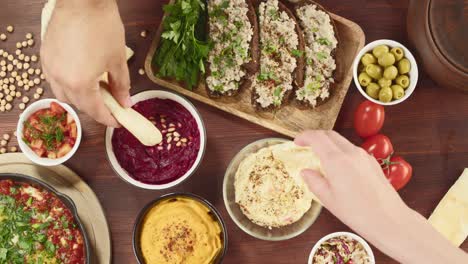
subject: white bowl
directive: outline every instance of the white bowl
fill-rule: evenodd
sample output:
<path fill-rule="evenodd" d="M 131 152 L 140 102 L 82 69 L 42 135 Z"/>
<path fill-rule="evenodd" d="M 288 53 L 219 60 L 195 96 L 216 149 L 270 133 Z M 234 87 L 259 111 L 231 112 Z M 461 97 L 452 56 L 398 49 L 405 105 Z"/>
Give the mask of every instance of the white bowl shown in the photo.
<path fill-rule="evenodd" d="M 325 236 L 318 241 L 314 246 L 311 251 L 310 256 L 309 254 L 308 264 L 312 264 L 313 258 L 320 245 L 326 241 L 332 238 L 342 236 L 346 236 L 351 238 L 359 242 L 364 248 L 368 255 L 370 259 L 370 264 L 375 264 L 375 258 L 372 250 L 368 243 L 362 238 L 359 236 L 353 233 L 347 232 L 336 232 Z"/>
<path fill-rule="evenodd" d="M 409 98 L 414 91 L 416 87 L 418 79 L 418 69 L 416 61 L 414 57 L 410 51 L 404 46 L 400 43 L 392 40 L 383 39 L 374 41 L 368 44 L 359 52 L 354 61 L 353 66 L 353 76 L 354 82 L 356 86 L 362 95 L 367 99 L 377 104 L 387 106 L 399 104 Z M 411 67 L 410 71 L 408 74 L 410 81 L 410 85 L 405 91 L 405 96 L 397 100 L 392 101 L 387 103 L 377 100 L 369 96 L 360 84 L 358 78 L 358 67 L 361 59 L 364 54 L 372 51 L 372 49 L 380 45 L 386 45 L 391 48 L 395 47 L 399 47 L 403 49 L 405 58 L 406 58 L 410 61 Z"/>
<path fill-rule="evenodd" d="M 61 102 L 55 99 L 44 99 L 35 102 L 28 106 L 20 115 L 19 120 L 17 126 L 17 140 L 20 148 L 23 153 L 32 161 L 37 164 L 44 166 L 55 166 L 61 164 L 65 162 L 73 156 L 77 150 L 81 141 L 82 135 L 82 129 L 80 121 L 78 116 L 75 110 L 69 105 Z M 77 127 L 77 138 L 75 144 L 72 149 L 68 154 L 63 157 L 55 159 L 46 158 L 40 157 L 23 141 L 23 134 L 24 122 L 33 114 L 37 111 L 43 109 L 50 107 L 51 102 L 55 102 L 62 106 L 67 112 L 71 114 L 76 123 Z"/>
<path fill-rule="evenodd" d="M 174 181 L 163 184 L 149 184 L 138 181 L 131 177 L 126 170 L 122 168 L 117 160 L 112 147 L 112 139 L 114 128 L 110 127 L 107 127 L 105 137 L 106 152 L 113 169 L 125 182 L 140 188 L 154 190 L 161 190 L 173 187 L 181 183 L 191 176 L 200 164 L 204 154 L 206 146 L 206 130 L 201 116 L 192 103 L 183 97 L 171 92 L 156 90 L 149 90 L 133 95 L 132 100 L 135 104 L 139 102 L 154 98 L 169 99 L 179 103 L 189 111 L 196 121 L 200 133 L 200 148 L 196 159 L 191 168 L 181 177 Z"/>

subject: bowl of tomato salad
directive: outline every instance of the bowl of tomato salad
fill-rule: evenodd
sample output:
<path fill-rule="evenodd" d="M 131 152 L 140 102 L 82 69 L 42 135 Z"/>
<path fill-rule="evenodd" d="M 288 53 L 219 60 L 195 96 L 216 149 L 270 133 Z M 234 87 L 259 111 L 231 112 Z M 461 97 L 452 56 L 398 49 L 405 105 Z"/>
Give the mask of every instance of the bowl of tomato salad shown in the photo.
<path fill-rule="evenodd" d="M 17 128 L 17 137 L 20 149 L 32 161 L 43 166 L 55 166 L 63 163 L 73 156 L 77 149 L 80 143 L 82 134 L 81 124 L 77 114 L 71 106 L 54 99 L 44 99 L 31 104 L 20 116 Z"/>

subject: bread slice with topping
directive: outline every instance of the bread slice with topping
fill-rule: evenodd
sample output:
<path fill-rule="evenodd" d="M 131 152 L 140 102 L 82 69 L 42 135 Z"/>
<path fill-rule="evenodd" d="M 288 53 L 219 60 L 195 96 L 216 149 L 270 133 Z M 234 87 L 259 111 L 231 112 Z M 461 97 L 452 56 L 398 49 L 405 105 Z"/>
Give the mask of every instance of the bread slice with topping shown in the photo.
<path fill-rule="evenodd" d="M 209 38 L 213 45 L 206 64 L 206 89 L 210 97 L 215 98 L 225 96 L 234 96 L 244 89 L 248 89 L 251 85 L 251 76 L 257 72 L 259 67 L 258 36 L 258 26 L 256 14 L 251 0 L 208 0 L 208 26 Z"/>
<path fill-rule="evenodd" d="M 260 42 L 260 71 L 253 78 L 252 83 L 252 103 L 256 109 L 265 111 L 277 109 L 287 102 L 295 86 L 299 87 L 303 87 L 304 61 L 304 43 L 303 34 L 292 12 L 281 2 L 276 0 L 261 1 L 258 7 L 259 32 Z"/>
<path fill-rule="evenodd" d="M 293 98 L 298 104 L 304 108 L 314 108 L 327 100 L 332 92 L 335 82 L 337 69 L 336 56 L 336 52 L 338 44 L 338 38 L 336 25 L 328 12 L 320 5 L 310 0 L 303 0 L 294 4 L 292 8 L 304 34 L 305 44 L 305 51 L 304 56 L 306 61 L 305 68 L 304 81 L 302 86 L 298 86 L 294 92 Z"/>

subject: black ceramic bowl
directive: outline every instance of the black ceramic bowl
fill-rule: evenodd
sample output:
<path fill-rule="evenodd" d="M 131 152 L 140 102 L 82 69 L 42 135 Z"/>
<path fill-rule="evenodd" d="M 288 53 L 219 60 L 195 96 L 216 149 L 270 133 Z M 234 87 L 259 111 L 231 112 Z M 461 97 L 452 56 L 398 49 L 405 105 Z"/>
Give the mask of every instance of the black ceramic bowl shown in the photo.
<path fill-rule="evenodd" d="M 91 252 L 91 248 L 89 240 L 85 228 L 78 215 L 76 206 L 75 205 L 71 198 L 59 192 L 54 188 L 48 184 L 40 180 L 30 176 L 20 174 L 12 173 L 0 173 L 0 180 L 11 180 L 15 182 L 31 184 L 37 186 L 46 190 L 52 193 L 58 197 L 72 213 L 73 217 L 76 222 L 83 237 L 84 241 L 86 264 L 90 264 L 92 255 Z"/>
<path fill-rule="evenodd" d="M 220 224 L 223 232 L 221 236 L 223 247 L 222 251 L 217 257 L 213 264 L 217 264 L 222 263 L 224 257 L 227 251 L 228 243 L 228 238 L 226 225 L 221 216 L 215 207 L 209 202 L 205 199 L 197 195 L 189 193 L 171 193 L 169 194 L 163 195 L 156 199 L 148 203 L 141 211 L 137 217 L 134 225 L 133 234 L 133 248 L 135 256 L 139 264 L 146 264 L 142 255 L 139 240 L 140 242 L 140 235 L 141 231 L 142 223 L 148 211 L 160 202 L 173 198 L 180 197 L 184 197 L 188 198 L 193 199 L 203 204 L 208 207 L 211 211 L 213 216 Z"/>

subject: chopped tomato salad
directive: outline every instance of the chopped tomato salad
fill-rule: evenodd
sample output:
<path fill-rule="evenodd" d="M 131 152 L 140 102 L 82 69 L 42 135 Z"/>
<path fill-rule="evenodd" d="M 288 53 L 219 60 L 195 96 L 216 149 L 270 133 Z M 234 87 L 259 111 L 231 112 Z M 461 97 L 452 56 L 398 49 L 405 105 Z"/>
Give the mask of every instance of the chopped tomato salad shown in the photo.
<path fill-rule="evenodd" d="M 77 125 L 71 114 L 56 102 L 52 102 L 49 108 L 39 110 L 33 114 L 24 122 L 23 137 L 23 141 L 40 157 L 45 157 L 55 159 L 63 157 L 71 151 L 76 142 L 78 134 Z"/>

